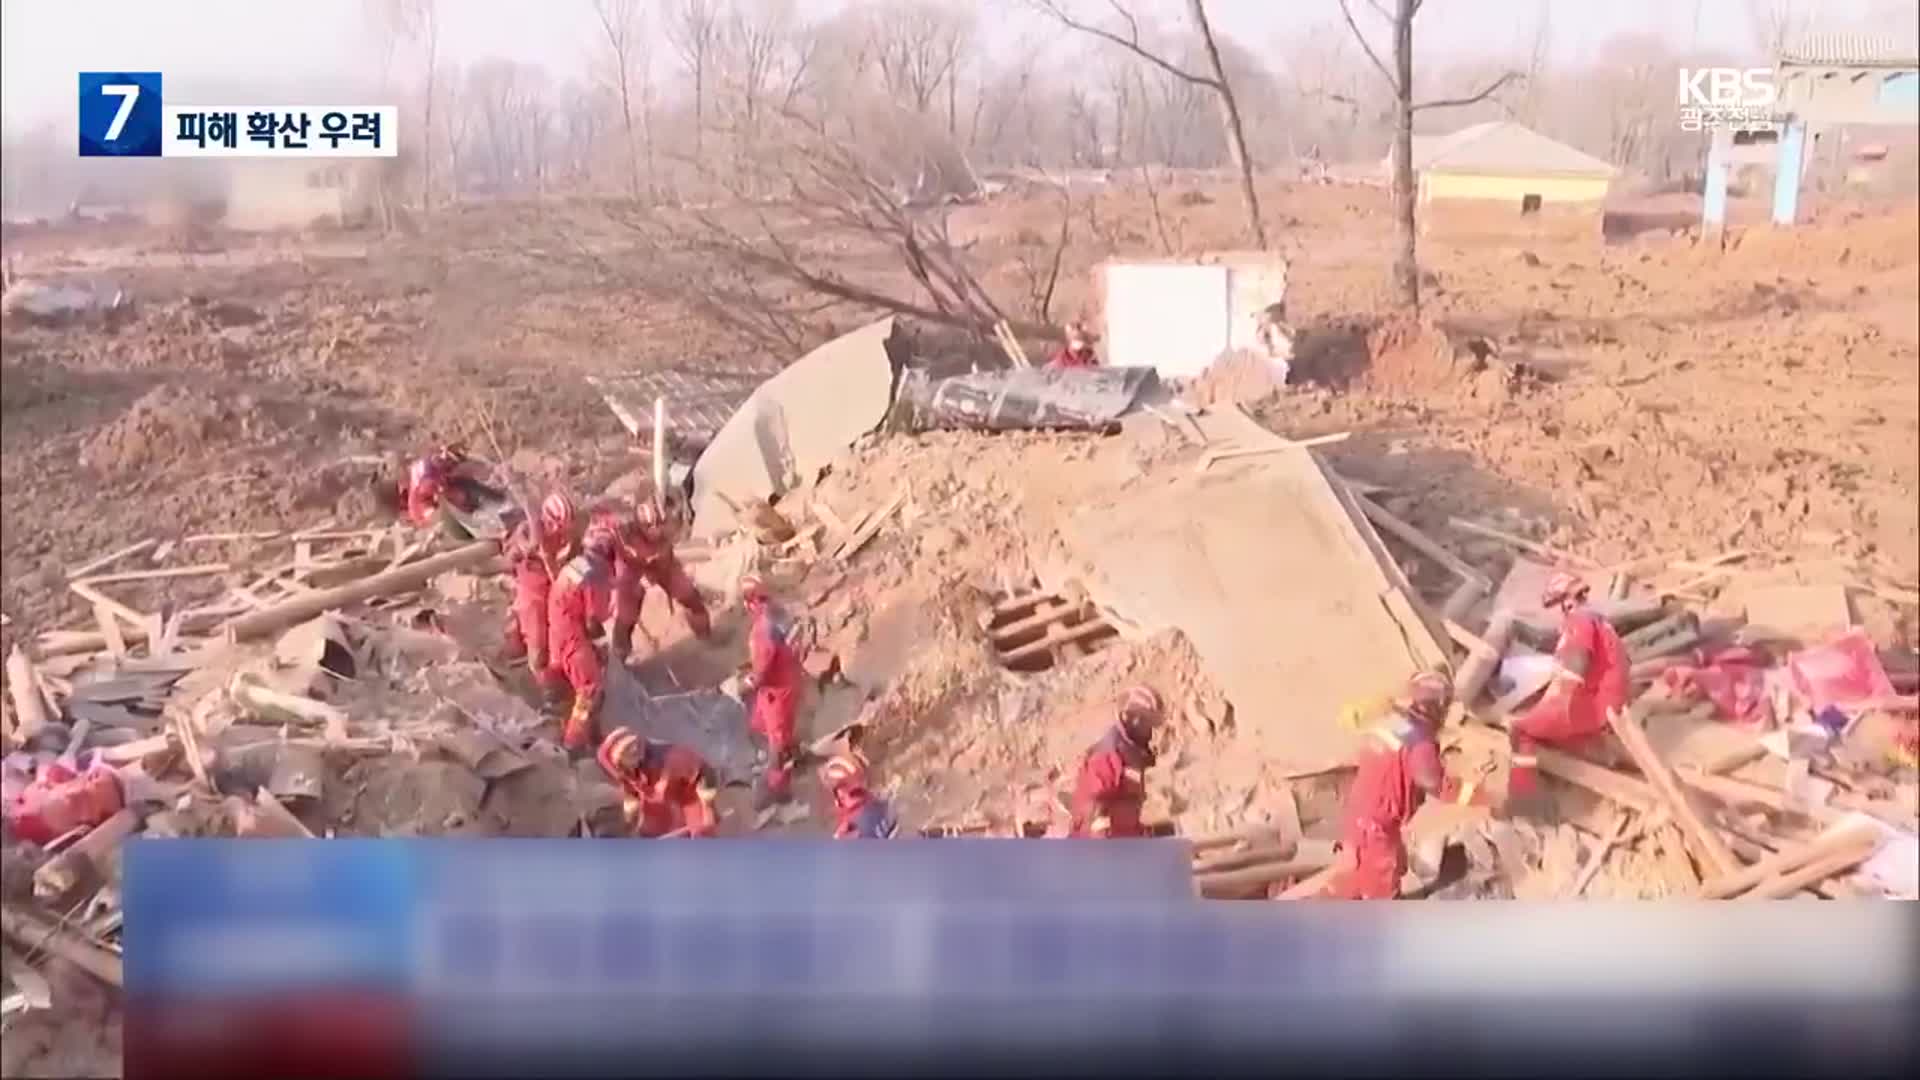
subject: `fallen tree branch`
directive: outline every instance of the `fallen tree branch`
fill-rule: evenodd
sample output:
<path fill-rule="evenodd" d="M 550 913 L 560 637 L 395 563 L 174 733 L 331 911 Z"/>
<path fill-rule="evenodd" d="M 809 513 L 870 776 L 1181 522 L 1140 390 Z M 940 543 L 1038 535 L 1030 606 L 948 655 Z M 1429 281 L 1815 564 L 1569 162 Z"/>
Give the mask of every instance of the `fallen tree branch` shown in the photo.
<path fill-rule="evenodd" d="M 25 910 L 9 906 L 0 906 L 0 932 L 31 952 L 43 952 L 67 961 L 112 986 L 124 986 L 123 967 L 121 957 L 75 933 Z"/>

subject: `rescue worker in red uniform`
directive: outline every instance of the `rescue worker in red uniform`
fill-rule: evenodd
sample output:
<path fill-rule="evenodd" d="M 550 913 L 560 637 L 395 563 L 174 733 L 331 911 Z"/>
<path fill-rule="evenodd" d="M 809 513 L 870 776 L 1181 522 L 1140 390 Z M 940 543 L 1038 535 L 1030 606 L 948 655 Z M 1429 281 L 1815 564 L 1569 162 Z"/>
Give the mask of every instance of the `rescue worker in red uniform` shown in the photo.
<path fill-rule="evenodd" d="M 1461 784 L 1444 772 L 1434 734 L 1447 713 L 1453 691 L 1447 677 L 1429 671 L 1415 676 L 1391 711 L 1370 729 L 1348 794 L 1339 849 L 1343 864 L 1322 895 L 1329 899 L 1396 899 L 1409 862 L 1401 830 L 1428 795 L 1463 804 L 1485 805 L 1484 793 L 1473 783 Z"/>
<path fill-rule="evenodd" d="M 519 522 L 501 546 L 512 567 L 514 595 L 506 633 L 507 656 L 511 659 L 525 659 L 535 678 L 550 689 L 557 686 L 548 648 L 547 610 L 553 578 L 575 555 L 577 515 L 575 505 L 565 492 L 554 491 L 541 504 L 537 523 Z"/>
<path fill-rule="evenodd" d="M 1543 606 L 1562 612 L 1561 632 L 1554 651 L 1555 668 L 1550 686 L 1539 702 L 1510 725 L 1511 750 L 1508 800 L 1525 800 L 1537 791 L 1537 748 L 1541 745 L 1571 746 L 1584 742 L 1608 730 L 1610 716 L 1627 705 L 1628 663 L 1625 648 L 1613 627 L 1586 604 L 1590 587 L 1575 574 L 1558 570 L 1547 580 L 1541 599 Z"/>
<path fill-rule="evenodd" d="M 868 762 L 858 750 L 849 749 L 828 759 L 819 772 L 820 778 L 832 801 L 835 818 L 834 839 L 888 839 L 896 835 L 898 823 L 887 800 L 873 794 L 870 787 Z"/>
<path fill-rule="evenodd" d="M 638 622 L 647 582 L 656 585 L 685 611 L 688 623 L 696 637 L 705 640 L 711 635 L 711 620 L 704 601 L 673 550 L 671 531 L 658 505 L 650 499 L 639 501 L 630 513 L 615 503 L 603 503 L 592 512 L 592 523 L 612 533 L 616 540 L 613 582 L 612 643 L 615 656 L 623 661 L 630 657 L 633 631 Z"/>
<path fill-rule="evenodd" d="M 561 569 L 550 589 L 547 616 L 547 645 L 550 653 L 548 678 L 551 683 L 563 679 L 573 692 L 573 702 L 564 727 L 562 741 L 567 750 L 584 750 L 592 736 L 592 720 L 603 690 L 604 669 L 594 641 L 598 629 L 611 615 L 612 562 L 616 541 L 610 532 L 589 526 L 580 552 Z"/>
<path fill-rule="evenodd" d="M 709 768 L 697 752 L 685 746 L 646 739 L 630 729 L 619 728 L 606 735 L 596 754 L 599 765 L 622 792 L 624 817 L 633 835 L 653 839 L 679 833 L 695 838 L 712 836 L 719 822 L 714 802 L 718 787 Z"/>
<path fill-rule="evenodd" d="M 482 500 L 501 498 L 501 493 L 482 483 L 471 474 L 472 464 L 464 448 L 456 443 L 446 445 L 412 463 L 399 485 L 399 494 L 408 518 L 416 525 L 424 527 L 435 524 L 443 503 L 462 512 L 474 512 Z"/>
<path fill-rule="evenodd" d="M 11 835 L 43 846 L 75 828 L 98 826 L 123 808 L 127 802 L 127 792 L 118 772 L 97 758 L 90 767 L 82 771 L 66 760 L 56 759 L 41 766 L 29 781 L 16 786 L 11 768 L 7 777 L 4 819 Z"/>
<path fill-rule="evenodd" d="M 741 689 L 753 691 L 751 728 L 765 740 L 769 759 L 763 777 L 765 795 L 775 801 L 787 798 L 795 755 L 795 736 L 797 712 L 805 678 L 803 666 L 790 644 L 792 625 L 785 612 L 772 601 L 763 578 L 750 574 L 741 581 L 741 598 L 751 619 L 749 634 L 749 669 Z"/>
<path fill-rule="evenodd" d="M 1090 368 L 1099 366 L 1099 362 L 1093 347 L 1094 336 L 1081 321 L 1074 321 L 1065 326 L 1064 341 L 1048 356 L 1047 367 L 1055 369 Z"/>
<path fill-rule="evenodd" d="M 1151 744 L 1165 711 L 1159 694 L 1150 687 L 1140 686 L 1128 690 L 1119 703 L 1115 725 L 1084 755 L 1076 780 L 1070 807 L 1069 837 L 1134 838 L 1151 835 L 1141 819 L 1146 795 L 1144 773 L 1157 760 Z"/>

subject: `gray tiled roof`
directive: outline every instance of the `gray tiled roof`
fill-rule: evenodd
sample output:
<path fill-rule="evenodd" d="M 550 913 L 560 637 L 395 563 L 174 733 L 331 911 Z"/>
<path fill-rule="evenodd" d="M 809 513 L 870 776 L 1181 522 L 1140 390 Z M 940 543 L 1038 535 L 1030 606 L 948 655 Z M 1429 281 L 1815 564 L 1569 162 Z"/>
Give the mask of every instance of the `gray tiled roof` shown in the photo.
<path fill-rule="evenodd" d="M 1789 64 L 1853 67 L 1920 67 L 1920 48 L 1913 40 L 1905 40 L 1895 35 L 1859 33 L 1820 33 L 1807 35 L 1782 49 L 1777 61 Z"/>

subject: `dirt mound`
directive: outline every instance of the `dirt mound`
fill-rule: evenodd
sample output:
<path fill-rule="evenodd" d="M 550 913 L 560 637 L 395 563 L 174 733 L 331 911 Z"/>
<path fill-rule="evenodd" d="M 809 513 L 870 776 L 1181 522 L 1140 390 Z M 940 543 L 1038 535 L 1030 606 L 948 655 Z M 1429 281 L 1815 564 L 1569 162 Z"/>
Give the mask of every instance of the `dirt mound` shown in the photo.
<path fill-rule="evenodd" d="M 1453 389 L 1462 375 L 1453 344 L 1442 329 L 1427 320 L 1396 316 L 1384 321 L 1367 336 L 1367 382 L 1372 388 L 1384 392 L 1428 392 Z"/>
<path fill-rule="evenodd" d="M 1280 382 L 1271 363 L 1264 355 L 1252 350 L 1234 350 L 1213 363 L 1189 386 L 1184 396 L 1193 404 L 1205 407 L 1235 404 L 1251 407 L 1264 403 L 1283 391 L 1286 384 Z"/>
<path fill-rule="evenodd" d="M 232 433 L 236 426 L 247 427 L 227 406 L 214 397 L 172 385 L 162 385 L 141 397 L 122 415 L 85 441 L 79 459 L 85 467 L 105 472 L 115 472 L 159 464 L 199 450 L 209 442 Z"/>

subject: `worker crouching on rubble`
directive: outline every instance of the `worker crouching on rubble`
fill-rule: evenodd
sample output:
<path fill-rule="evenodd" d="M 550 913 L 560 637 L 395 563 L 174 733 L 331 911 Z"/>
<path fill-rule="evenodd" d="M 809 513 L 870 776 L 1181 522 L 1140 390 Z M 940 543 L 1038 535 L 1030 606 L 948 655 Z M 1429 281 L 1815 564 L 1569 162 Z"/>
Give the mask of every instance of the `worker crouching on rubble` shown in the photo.
<path fill-rule="evenodd" d="M 791 644 L 792 623 L 781 608 L 772 602 L 764 579 L 751 573 L 741 580 L 741 599 L 750 617 L 748 670 L 741 684 L 741 694 L 753 693 L 750 727 L 766 741 L 768 759 L 763 778 L 763 801 L 782 801 L 788 797 L 795 754 L 796 718 L 804 681 L 804 669 Z"/>
<path fill-rule="evenodd" d="M 563 679 L 573 692 L 573 702 L 563 730 L 563 745 L 570 750 L 584 750 L 592 736 L 592 720 L 602 695 L 604 671 L 594 640 L 597 628 L 611 616 L 612 562 L 616 541 L 610 532 L 590 525 L 582 543 L 582 550 L 561 569 L 550 589 L 546 626 L 550 653 L 549 684 Z"/>
<path fill-rule="evenodd" d="M 834 839 L 888 839 L 896 835 L 898 823 L 889 803 L 871 791 L 868 762 L 858 750 L 849 748 L 828 759 L 819 772 L 821 783 L 829 793 L 835 816 Z"/>
<path fill-rule="evenodd" d="M 1074 321 L 1065 326 L 1063 343 L 1048 357 L 1048 367 L 1055 369 L 1088 368 L 1097 367 L 1099 362 L 1093 347 L 1096 336 L 1081 321 Z"/>
<path fill-rule="evenodd" d="M 592 512 L 592 524 L 612 534 L 616 542 L 613 561 L 611 641 L 615 657 L 623 662 L 631 656 L 633 631 L 639 620 L 646 584 L 650 582 L 662 589 L 685 613 L 694 635 L 704 640 L 711 635 L 711 620 L 703 599 L 674 553 L 672 532 L 660 507 L 650 499 L 639 501 L 630 511 L 614 503 L 601 504 Z"/>
<path fill-rule="evenodd" d="M 1586 603 L 1590 587 L 1572 572 L 1558 571 L 1552 574 L 1541 593 L 1542 606 L 1561 612 L 1563 625 L 1554 652 L 1555 667 L 1549 689 L 1539 702 L 1510 725 L 1511 748 L 1508 801 L 1516 810 L 1530 804 L 1537 791 L 1537 748 L 1542 744 L 1559 745 L 1578 744 L 1607 731 L 1610 717 L 1626 706 L 1628 666 L 1625 648 L 1613 627 Z"/>
<path fill-rule="evenodd" d="M 1142 819 L 1146 794 L 1144 780 L 1146 771 L 1157 759 L 1151 744 L 1164 718 L 1164 707 L 1158 692 L 1142 685 L 1128 690 L 1120 700 L 1114 725 L 1084 756 L 1077 776 L 1071 802 L 1070 837 L 1133 838 L 1168 832 L 1147 827 Z"/>
<path fill-rule="evenodd" d="M 1401 829 L 1429 795 L 1461 804 L 1487 805 L 1484 792 L 1474 782 L 1460 783 L 1445 773 L 1434 736 L 1451 703 L 1452 687 L 1445 675 L 1429 672 L 1414 676 L 1387 715 L 1369 729 L 1348 794 L 1338 857 L 1344 861 L 1323 895 L 1329 899 L 1395 899 L 1409 862 Z"/>
<path fill-rule="evenodd" d="M 506 633 L 506 651 L 509 659 L 525 659 L 536 680 L 552 692 L 563 683 L 551 662 L 547 629 L 549 600 L 554 576 L 576 555 L 578 518 L 574 502 L 563 492 L 555 491 L 542 502 L 536 522 L 520 521 L 501 546 L 512 567 L 514 595 Z"/>
<path fill-rule="evenodd" d="M 687 747 L 644 738 L 629 729 L 619 728 L 608 734 L 600 744 L 596 757 L 600 766 L 622 792 L 624 818 L 633 835 L 650 839 L 682 834 L 695 838 L 712 836 L 719 822 L 714 802 L 718 790 L 711 771 L 698 753 Z"/>
<path fill-rule="evenodd" d="M 484 483 L 474 474 L 475 464 L 461 445 L 454 443 L 445 445 L 410 464 L 398 484 L 396 507 L 414 524 L 423 528 L 437 525 L 443 531 L 465 535 L 466 529 L 449 510 L 461 513 L 471 513 L 478 510 L 483 502 L 504 500 L 504 493 Z"/>

